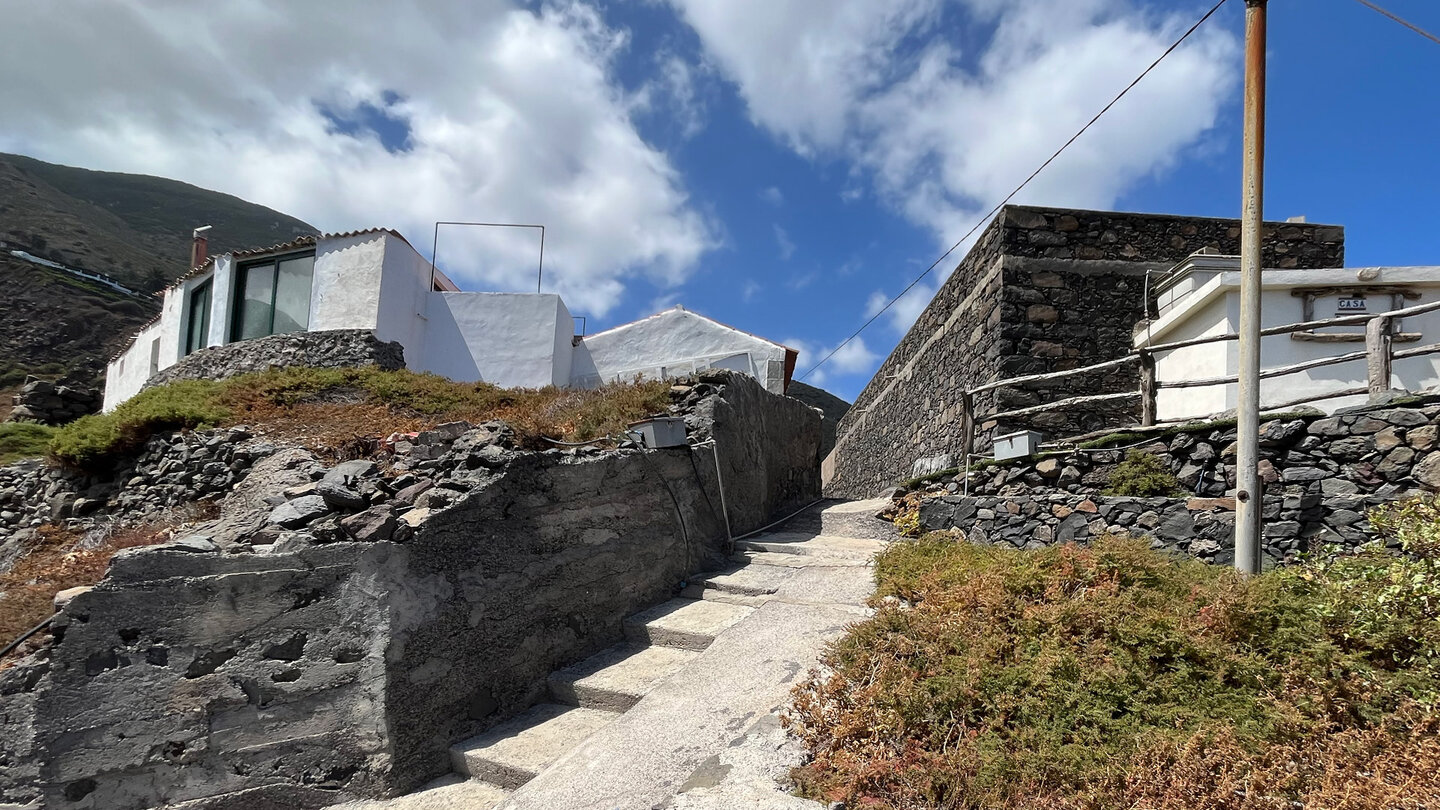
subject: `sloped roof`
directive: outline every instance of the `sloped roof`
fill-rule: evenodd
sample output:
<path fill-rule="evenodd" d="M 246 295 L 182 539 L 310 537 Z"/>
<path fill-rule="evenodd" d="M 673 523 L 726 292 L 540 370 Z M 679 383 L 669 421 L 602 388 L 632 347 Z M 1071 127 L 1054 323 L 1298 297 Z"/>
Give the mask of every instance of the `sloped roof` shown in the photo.
<path fill-rule="evenodd" d="M 316 246 L 321 239 L 339 239 L 372 234 L 385 233 L 392 235 L 414 249 L 405 237 L 395 229 L 375 227 L 366 229 L 308 235 L 275 245 L 237 250 L 217 255 L 228 255 L 236 259 L 283 252 Z M 193 267 L 155 295 L 161 297 L 184 282 L 207 272 L 213 267 L 216 256 L 208 256 L 204 262 Z M 118 360 L 120 356 L 131 349 L 139 335 L 160 320 L 162 315 L 158 314 L 135 330 L 118 351 L 110 356 L 110 363 Z"/>
<path fill-rule="evenodd" d="M 232 251 L 218 255 L 229 255 L 235 258 L 243 258 L 300 249 L 317 245 L 320 239 L 334 239 L 381 233 L 388 233 L 413 247 L 404 236 L 394 229 L 377 227 L 343 232 L 336 232 L 302 236 L 289 241 L 265 247 L 250 248 Z M 156 295 L 160 295 L 184 282 L 209 270 L 214 264 L 215 256 L 208 256 L 204 262 L 191 268 L 187 272 L 176 279 Z"/>

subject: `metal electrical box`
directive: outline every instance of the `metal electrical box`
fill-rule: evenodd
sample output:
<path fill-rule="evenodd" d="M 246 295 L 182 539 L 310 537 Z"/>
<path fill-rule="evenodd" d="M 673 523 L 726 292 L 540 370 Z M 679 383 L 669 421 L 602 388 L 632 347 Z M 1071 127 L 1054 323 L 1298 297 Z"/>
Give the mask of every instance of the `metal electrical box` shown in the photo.
<path fill-rule="evenodd" d="M 637 437 L 641 444 L 648 448 L 661 448 L 682 447 L 687 445 L 687 432 L 684 419 L 677 417 L 654 417 L 649 419 L 641 420 L 630 424 L 628 432 Z"/>
<path fill-rule="evenodd" d="M 995 437 L 993 441 L 993 456 L 995 460 L 1001 460 L 1031 456 L 1039 452 L 1040 446 L 1044 435 L 1034 431 L 1021 431 L 1001 436 Z"/>

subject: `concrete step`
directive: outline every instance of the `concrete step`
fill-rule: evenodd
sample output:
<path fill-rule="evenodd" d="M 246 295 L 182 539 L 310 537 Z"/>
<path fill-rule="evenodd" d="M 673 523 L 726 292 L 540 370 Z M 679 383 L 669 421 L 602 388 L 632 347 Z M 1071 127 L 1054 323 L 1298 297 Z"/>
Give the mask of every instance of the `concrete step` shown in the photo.
<path fill-rule="evenodd" d="M 749 614 L 753 608 L 716 602 L 677 598 L 627 618 L 623 623 L 626 637 L 635 642 L 699 651 L 707 648 L 716 637 Z"/>
<path fill-rule="evenodd" d="M 762 565 L 737 565 L 728 569 L 694 576 L 680 595 L 687 598 L 753 605 L 762 603 L 778 591 L 782 584 L 796 572 L 793 568 Z"/>
<path fill-rule="evenodd" d="M 743 730 L 790 700 L 790 691 L 816 663 L 826 643 L 840 636 L 858 617 L 854 610 L 824 605 L 798 605 L 771 600 L 721 635 L 702 655 L 646 695 L 644 699 L 513 794 L 502 807 L 508 810 L 635 810 L 665 806 L 680 790 L 692 784 L 691 777 L 709 762 L 726 771 L 731 764 L 720 759 Z M 736 802 L 725 808 L 777 808 L 788 804 Z"/>
<path fill-rule="evenodd" d="M 392 799 L 355 802 L 340 805 L 334 810 L 490 810 L 500 804 L 510 794 L 497 786 L 451 774 L 431 782 L 416 792 Z"/>
<path fill-rule="evenodd" d="M 821 556 L 850 556 L 869 558 L 882 551 L 890 544 L 885 541 L 872 539 L 793 532 L 784 532 L 761 535 L 750 539 L 737 541 L 735 547 L 740 551 L 772 552 Z"/>
<path fill-rule="evenodd" d="M 453 746 L 450 750 L 452 765 L 456 772 L 513 791 L 528 782 L 555 761 L 619 715 L 611 712 L 553 704 L 541 704 L 475 738 Z"/>
<path fill-rule="evenodd" d="M 811 555 L 781 552 L 755 551 L 739 551 L 731 556 L 732 562 L 748 565 L 758 565 L 780 567 L 795 569 L 811 567 L 870 567 L 872 558 L 868 556 Z"/>
<path fill-rule="evenodd" d="M 846 501 L 823 507 L 820 512 L 820 533 L 824 535 L 881 540 L 891 540 L 899 537 L 893 523 L 877 518 L 878 513 L 890 505 L 890 499 L 879 498 L 861 501 Z"/>
<path fill-rule="evenodd" d="M 660 646 L 640 647 L 628 644 L 621 644 L 603 651 L 575 665 L 552 674 L 548 680 L 551 697 L 559 703 L 613 712 L 623 712 L 631 707 L 653 688 L 700 654 L 691 650 Z"/>

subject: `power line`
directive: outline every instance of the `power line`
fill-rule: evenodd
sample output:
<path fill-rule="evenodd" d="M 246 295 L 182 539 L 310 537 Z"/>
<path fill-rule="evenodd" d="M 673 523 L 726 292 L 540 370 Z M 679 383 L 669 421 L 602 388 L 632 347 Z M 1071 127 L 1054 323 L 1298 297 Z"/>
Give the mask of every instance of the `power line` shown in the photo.
<path fill-rule="evenodd" d="M 961 245 L 973 235 L 1097 122 L 1222 7 L 1229 0 L 1220 0 L 1170 46 L 1134 80 L 1091 119 L 1037 169 L 984 216 L 978 220 L 972 228 L 924 271 L 833 350 L 798 378 L 803 380 L 827 362 L 858 336 L 894 304 L 927 276 Z"/>
<path fill-rule="evenodd" d="M 1421 35 L 1439 44 L 1440 44 L 1440 36 L 1437 36 L 1385 9 L 1369 0 L 1356 0 L 1361 4 L 1383 15 Z"/>

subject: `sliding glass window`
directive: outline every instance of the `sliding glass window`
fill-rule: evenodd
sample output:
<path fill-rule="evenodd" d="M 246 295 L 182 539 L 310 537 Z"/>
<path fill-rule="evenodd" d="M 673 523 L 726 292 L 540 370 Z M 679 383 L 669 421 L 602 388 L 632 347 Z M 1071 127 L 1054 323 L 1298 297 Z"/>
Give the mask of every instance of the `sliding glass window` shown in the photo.
<path fill-rule="evenodd" d="M 231 329 L 232 341 L 307 330 L 314 262 L 313 253 L 274 258 L 241 266 L 237 274 L 236 306 Z"/>
<path fill-rule="evenodd" d="M 183 355 L 187 355 L 207 346 L 209 334 L 213 284 L 213 279 L 207 279 L 192 290 L 189 297 L 188 321 Z"/>

